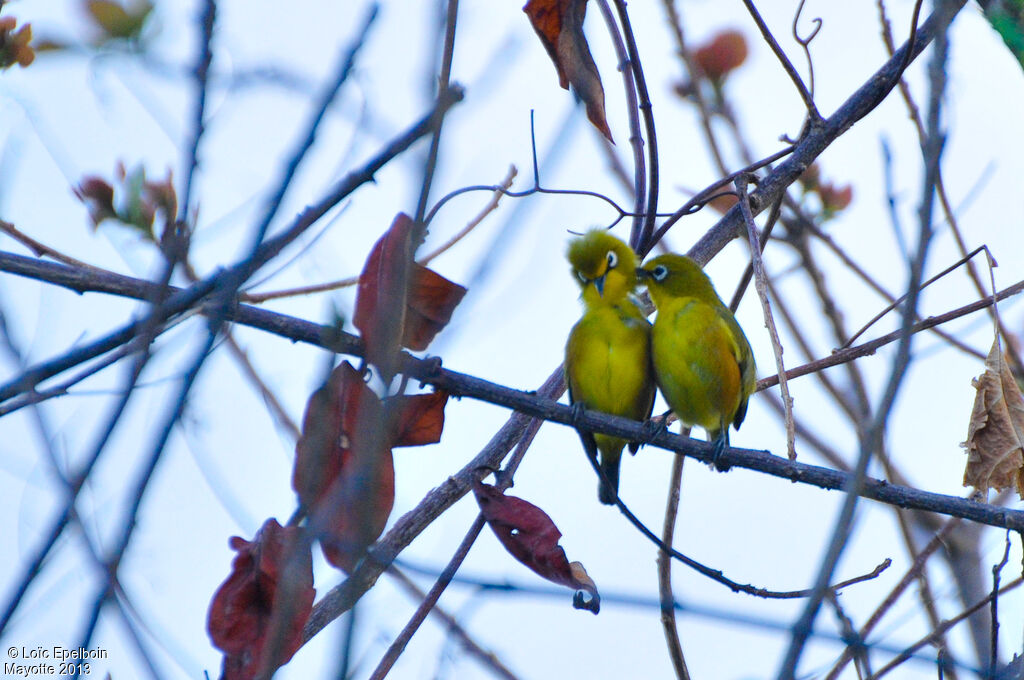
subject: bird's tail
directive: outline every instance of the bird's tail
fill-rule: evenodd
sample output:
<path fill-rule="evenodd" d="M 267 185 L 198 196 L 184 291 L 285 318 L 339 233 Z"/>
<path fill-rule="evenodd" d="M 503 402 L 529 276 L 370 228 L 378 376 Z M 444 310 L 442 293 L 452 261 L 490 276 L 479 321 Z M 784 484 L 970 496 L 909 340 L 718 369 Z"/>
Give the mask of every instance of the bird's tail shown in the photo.
<path fill-rule="evenodd" d="M 599 481 L 598 497 L 600 502 L 607 505 L 615 505 L 617 495 L 619 486 L 619 476 L 621 457 L 621 449 L 611 456 L 605 451 L 601 452 L 600 468 L 608 483 L 606 484 L 604 479 Z"/>

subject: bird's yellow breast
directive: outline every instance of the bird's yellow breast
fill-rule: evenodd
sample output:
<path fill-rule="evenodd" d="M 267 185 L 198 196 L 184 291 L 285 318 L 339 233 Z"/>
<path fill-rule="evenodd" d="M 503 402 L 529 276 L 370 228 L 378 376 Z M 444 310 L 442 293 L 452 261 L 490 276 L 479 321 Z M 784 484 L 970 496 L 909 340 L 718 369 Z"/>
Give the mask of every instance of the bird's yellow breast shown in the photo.
<path fill-rule="evenodd" d="M 649 413 L 649 401 L 653 388 L 650 372 L 649 324 L 635 309 L 631 311 L 619 306 L 606 306 L 588 310 L 572 330 L 568 339 L 566 355 L 566 370 L 572 401 L 581 403 L 587 408 L 639 420 L 645 419 Z"/>

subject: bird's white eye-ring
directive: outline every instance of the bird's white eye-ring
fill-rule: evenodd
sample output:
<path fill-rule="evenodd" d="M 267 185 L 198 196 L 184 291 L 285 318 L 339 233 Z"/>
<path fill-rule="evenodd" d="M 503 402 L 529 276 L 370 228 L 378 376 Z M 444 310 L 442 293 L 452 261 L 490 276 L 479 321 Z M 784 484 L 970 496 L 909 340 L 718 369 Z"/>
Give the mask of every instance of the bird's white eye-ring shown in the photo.
<path fill-rule="evenodd" d="M 577 270 L 575 270 L 575 272 L 576 276 L 581 283 L 586 284 L 588 283 L 588 280 L 586 276 L 581 271 Z"/>
<path fill-rule="evenodd" d="M 651 270 L 652 277 L 659 282 L 663 281 L 668 275 L 668 270 L 666 266 L 662 265 L 658 265 Z"/>
<path fill-rule="evenodd" d="M 607 256 L 608 270 L 616 267 L 618 262 L 618 258 L 617 254 L 613 251 L 608 251 Z"/>

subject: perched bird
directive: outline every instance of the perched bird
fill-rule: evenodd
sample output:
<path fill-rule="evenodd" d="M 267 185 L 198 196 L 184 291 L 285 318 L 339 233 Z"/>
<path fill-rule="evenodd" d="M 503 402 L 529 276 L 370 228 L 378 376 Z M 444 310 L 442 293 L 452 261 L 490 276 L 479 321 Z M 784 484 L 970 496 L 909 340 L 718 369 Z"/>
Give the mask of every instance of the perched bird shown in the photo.
<path fill-rule="evenodd" d="M 658 311 L 652 330 L 652 360 L 657 383 L 668 405 L 684 424 L 704 428 L 715 445 L 714 461 L 718 467 L 717 460 L 729 442 L 729 423 L 738 429 L 745 418 L 749 398 L 756 386 L 756 366 L 749 342 L 731 312 L 722 302 L 708 277 L 692 259 L 681 255 L 667 254 L 653 258 L 637 270 L 638 277 L 646 283 L 651 298 Z"/>
<path fill-rule="evenodd" d="M 603 230 L 593 230 L 571 242 L 567 254 L 574 278 L 581 287 L 585 311 L 568 336 L 564 366 L 571 403 L 588 409 L 638 420 L 647 420 L 651 415 L 656 388 L 650 362 L 650 324 L 630 297 L 636 287 L 636 255 L 627 244 Z M 618 493 L 620 460 L 626 441 L 613 436 L 580 432 L 584 447 L 593 459 L 600 453 L 600 467 L 611 486 L 599 484 L 599 500 L 605 504 L 614 504 Z M 635 453 L 639 444 L 630 442 L 630 450 Z"/>

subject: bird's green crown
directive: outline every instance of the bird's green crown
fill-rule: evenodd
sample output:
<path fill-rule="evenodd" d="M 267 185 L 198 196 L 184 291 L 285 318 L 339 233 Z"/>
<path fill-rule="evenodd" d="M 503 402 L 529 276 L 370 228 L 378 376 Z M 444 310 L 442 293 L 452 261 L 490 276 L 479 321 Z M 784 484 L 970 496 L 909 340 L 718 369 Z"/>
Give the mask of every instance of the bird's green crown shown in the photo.
<path fill-rule="evenodd" d="M 604 230 L 595 229 L 570 242 L 567 255 L 572 268 L 571 273 L 582 289 L 584 299 L 589 305 L 601 301 L 614 304 L 622 300 L 635 289 L 637 283 L 636 274 L 637 259 L 635 253 L 627 244 Z"/>
<path fill-rule="evenodd" d="M 707 275 L 690 257 L 674 254 L 664 254 L 649 260 L 637 272 L 645 281 L 652 299 L 656 305 L 662 297 L 692 297 L 710 303 L 723 304 Z"/>

